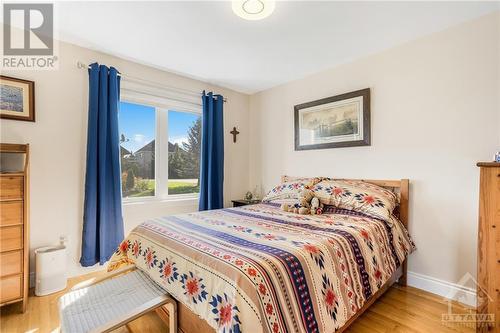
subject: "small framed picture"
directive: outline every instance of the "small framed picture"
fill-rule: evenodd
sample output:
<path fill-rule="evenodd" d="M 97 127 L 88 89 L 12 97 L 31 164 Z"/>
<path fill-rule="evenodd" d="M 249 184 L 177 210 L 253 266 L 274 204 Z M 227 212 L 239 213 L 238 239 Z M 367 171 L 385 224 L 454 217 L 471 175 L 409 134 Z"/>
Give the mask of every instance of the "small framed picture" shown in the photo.
<path fill-rule="evenodd" d="M 1 75 L 0 78 L 0 118 L 35 122 L 34 90 L 34 82 Z"/>
<path fill-rule="evenodd" d="M 368 88 L 301 104 L 295 106 L 294 110 L 295 132 L 295 150 L 303 150 L 346 147 L 365 146 L 370 146 L 370 89 Z"/>

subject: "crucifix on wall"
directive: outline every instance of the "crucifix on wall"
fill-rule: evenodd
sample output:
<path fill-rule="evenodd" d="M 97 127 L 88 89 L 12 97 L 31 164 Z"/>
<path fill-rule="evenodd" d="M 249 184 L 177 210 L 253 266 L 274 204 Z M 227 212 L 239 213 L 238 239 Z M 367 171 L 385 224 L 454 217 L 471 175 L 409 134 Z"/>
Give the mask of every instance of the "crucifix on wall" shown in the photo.
<path fill-rule="evenodd" d="M 229 132 L 233 135 L 233 143 L 236 143 L 237 137 L 238 133 L 239 135 L 240 133 L 241 132 L 237 131 L 236 127 L 233 127 L 233 130 Z"/>

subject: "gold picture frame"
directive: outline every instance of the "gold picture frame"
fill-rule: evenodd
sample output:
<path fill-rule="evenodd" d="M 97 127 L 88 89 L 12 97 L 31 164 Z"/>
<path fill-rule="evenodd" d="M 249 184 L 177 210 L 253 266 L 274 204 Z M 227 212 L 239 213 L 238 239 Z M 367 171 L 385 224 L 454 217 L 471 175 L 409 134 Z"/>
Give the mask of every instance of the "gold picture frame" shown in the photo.
<path fill-rule="evenodd" d="M 34 90 L 34 82 L 31 81 L 0 75 L 0 118 L 35 122 Z"/>

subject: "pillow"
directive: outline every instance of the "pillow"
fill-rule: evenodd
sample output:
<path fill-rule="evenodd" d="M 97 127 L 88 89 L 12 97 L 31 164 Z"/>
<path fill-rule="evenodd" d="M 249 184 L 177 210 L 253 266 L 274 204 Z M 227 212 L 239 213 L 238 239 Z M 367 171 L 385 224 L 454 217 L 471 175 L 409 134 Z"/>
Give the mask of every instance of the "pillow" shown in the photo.
<path fill-rule="evenodd" d="M 314 185 L 322 180 L 327 180 L 331 178 L 323 177 L 298 177 L 294 176 L 282 175 L 281 178 L 281 183 L 297 181 L 312 182 L 313 184 Z"/>
<path fill-rule="evenodd" d="M 339 208 L 355 211 L 380 219 L 389 220 L 393 211 L 397 204 L 397 197 L 393 192 L 373 184 L 367 183 L 362 181 L 342 180 L 325 180 L 315 185 L 312 189 L 316 197 L 325 205 L 332 205 Z"/>
<path fill-rule="evenodd" d="M 269 191 L 263 199 L 264 202 L 266 202 L 279 199 L 298 198 L 299 192 L 306 188 L 311 188 L 315 184 L 319 182 L 319 179 L 311 178 L 301 178 L 301 179 L 290 181 L 284 182 L 276 186 Z"/>

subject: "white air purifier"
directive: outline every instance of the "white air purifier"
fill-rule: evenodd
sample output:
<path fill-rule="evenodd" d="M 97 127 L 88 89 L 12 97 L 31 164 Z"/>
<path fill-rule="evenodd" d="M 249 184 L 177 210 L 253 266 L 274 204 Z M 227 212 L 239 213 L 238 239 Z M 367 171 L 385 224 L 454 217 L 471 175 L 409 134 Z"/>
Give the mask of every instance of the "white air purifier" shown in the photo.
<path fill-rule="evenodd" d="M 35 272 L 36 276 L 35 295 L 38 296 L 43 296 L 60 291 L 66 288 L 67 282 L 66 269 L 67 271 L 67 264 L 66 255 L 67 251 L 65 245 L 60 245 L 58 246 L 52 246 L 40 248 L 35 250 L 36 269 Z"/>

